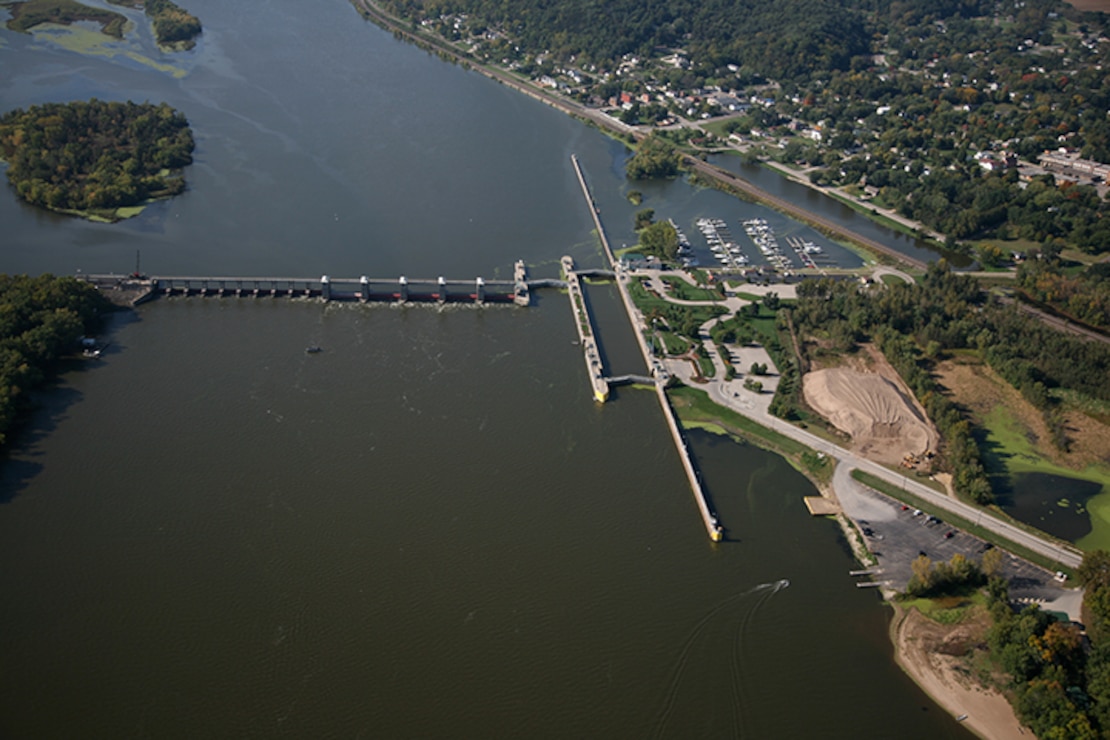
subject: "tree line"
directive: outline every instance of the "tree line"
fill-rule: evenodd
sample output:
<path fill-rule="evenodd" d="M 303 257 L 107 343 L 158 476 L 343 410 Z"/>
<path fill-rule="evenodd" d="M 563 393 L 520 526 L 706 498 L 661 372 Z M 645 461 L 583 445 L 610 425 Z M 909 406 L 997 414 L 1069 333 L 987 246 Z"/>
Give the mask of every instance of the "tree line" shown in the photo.
<path fill-rule="evenodd" d="M 492 0 L 388 0 L 382 4 L 394 15 L 419 21 L 466 13 L 471 31 L 487 28 L 504 29 L 518 47 L 564 60 L 574 57 L 579 62 L 612 68 L 624 55 L 651 56 L 656 48 L 682 46 L 711 65 L 734 63 L 749 65 L 772 77 L 808 74 L 817 69 L 847 68 L 853 56 L 867 53 L 870 39 L 862 11 L 852 2 L 826 2 L 822 0 L 797 0 L 786 4 L 762 0 L 604 0 L 529 0 L 508 4 Z"/>
<path fill-rule="evenodd" d="M 0 275 L 0 446 L 9 441 L 10 433 L 29 404 L 29 392 L 40 386 L 55 369 L 59 358 L 76 350 L 80 336 L 94 332 L 103 314 L 112 309 L 111 304 L 90 284 L 72 278 L 47 275 L 36 277 Z"/>
<path fill-rule="evenodd" d="M 987 299 L 973 279 L 954 273 L 943 262 L 931 265 L 920 284 L 897 284 L 869 290 L 851 282 L 829 279 L 799 283 L 796 303 L 787 310 L 798 337 L 814 339 L 800 345 L 798 363 L 805 367 L 819 352 L 850 353 L 863 341 L 873 341 L 911 389 L 945 439 L 940 455 L 953 474 L 956 488 L 982 504 L 992 500 L 991 490 L 970 422 L 936 382 L 931 371 L 946 350 L 973 350 L 1043 413 L 1056 444 L 1067 447 L 1059 390 L 1066 389 L 1099 401 L 1110 401 L 1110 346 L 1087 341 L 1051 329 L 1034 318 Z M 784 416 L 802 403 L 793 384 L 771 409 Z"/>
<path fill-rule="evenodd" d="M 1040 259 L 1027 260 L 1017 269 L 1017 285 L 1019 290 L 1031 300 L 1078 321 L 1103 330 L 1110 331 L 1110 263 L 1098 263 L 1085 267 L 1074 265 L 1065 265 L 1059 258 L 1057 251 L 1050 254 L 1042 254 Z"/>
<path fill-rule="evenodd" d="M 94 99 L 87 102 L 51 103 L 12 111 L 0 117 L 0 155 L 9 162 L 7 177 L 21 198 L 31 203 L 57 210 L 100 211 L 135 205 L 149 199 L 179 194 L 185 190 L 185 180 L 174 172 L 191 162 L 195 142 L 185 117 L 166 104 L 105 102 Z"/>
<path fill-rule="evenodd" d="M 1021 720 L 1040 738 L 1066 738 L 1070 740 L 1092 740 L 1110 735 L 1110 552 L 1097 550 L 1086 554 L 1076 576 L 1084 590 L 1083 606 L 1086 636 L 1077 625 L 1058 621 L 1034 605 L 1015 611 L 1010 605 L 1007 582 L 1000 578 L 991 578 L 988 584 L 988 604 L 994 622 L 986 636 L 991 658 L 1008 676 L 1006 688 L 1014 695 L 1014 705 Z"/>
<path fill-rule="evenodd" d="M 626 175 L 633 180 L 645 179 L 667 178 L 676 176 L 679 172 L 681 158 L 673 144 L 663 137 L 653 132 L 639 143 L 633 155 L 626 163 Z"/>

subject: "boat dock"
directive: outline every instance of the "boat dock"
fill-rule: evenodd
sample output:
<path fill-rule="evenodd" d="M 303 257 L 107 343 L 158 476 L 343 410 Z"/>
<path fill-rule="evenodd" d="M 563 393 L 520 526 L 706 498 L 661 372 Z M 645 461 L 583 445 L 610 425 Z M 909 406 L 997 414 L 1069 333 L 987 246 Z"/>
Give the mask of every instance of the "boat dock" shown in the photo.
<path fill-rule="evenodd" d="M 669 377 L 661 362 L 654 355 L 645 338 L 643 328 L 647 322 L 633 303 L 626 284 L 630 276 L 620 269 L 611 249 L 594 200 L 576 156 L 572 155 L 571 160 L 588 206 L 605 255 L 616 274 L 616 283 L 633 330 L 648 368 L 650 369 L 657 396 L 687 477 L 709 538 L 716 543 L 724 538 L 724 530 L 710 507 L 687 444 L 665 391 L 665 386 Z M 573 261 L 568 257 L 563 257 L 564 265 L 569 261 L 573 269 Z M 583 323 L 575 313 L 581 333 Z M 587 354 L 587 366 L 591 362 Z M 606 379 L 606 393 L 608 393 L 608 383 Z"/>
<path fill-rule="evenodd" d="M 723 267 L 746 267 L 749 263 L 749 259 L 735 242 L 724 220 L 713 218 L 699 218 L 696 223 L 698 229 L 702 233 L 715 257 Z"/>
<path fill-rule="evenodd" d="M 805 240 L 799 237 L 789 236 L 785 239 L 798 256 L 804 267 L 825 273 L 824 272 L 820 263 L 827 263 L 827 259 L 824 254 L 822 247 L 809 240 Z"/>
<path fill-rule="evenodd" d="M 788 257 L 783 253 L 772 228 L 764 218 L 753 218 L 743 222 L 744 229 L 769 264 L 777 270 L 783 272 L 791 269 L 792 265 Z"/>

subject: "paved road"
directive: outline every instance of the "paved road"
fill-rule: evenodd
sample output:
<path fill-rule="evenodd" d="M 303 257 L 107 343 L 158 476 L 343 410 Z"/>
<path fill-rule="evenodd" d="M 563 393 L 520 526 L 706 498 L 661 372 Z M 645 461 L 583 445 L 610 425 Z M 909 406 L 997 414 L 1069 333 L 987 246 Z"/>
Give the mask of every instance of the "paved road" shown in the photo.
<path fill-rule="evenodd" d="M 764 403 L 753 403 L 737 395 L 720 380 L 716 379 L 704 384 L 690 384 L 706 390 L 715 402 L 740 413 L 811 448 L 836 459 L 841 476 L 853 469 L 862 470 L 894 485 L 940 509 L 977 524 L 1008 540 L 1072 568 L 1078 567 L 1082 560 L 1082 552 L 1075 548 L 1062 546 L 1025 531 L 1008 522 L 996 518 L 989 512 L 948 496 L 920 483 L 916 480 L 861 457 L 852 452 L 772 416 Z"/>
<path fill-rule="evenodd" d="M 1083 557 L 1079 551 L 1047 542 L 979 509 L 939 493 L 915 481 L 855 455 L 806 431 L 780 421 L 768 413 L 763 403 L 752 403 L 752 399 L 743 399 L 719 378 L 703 386 L 717 403 L 733 409 L 802 443 L 837 459 L 839 464 L 869 472 L 896 485 L 903 484 L 906 490 L 940 508 L 981 524 L 997 534 L 1040 554 L 1076 568 Z M 783 199 L 776 197 L 728 171 L 716 167 L 689 155 L 685 162 L 700 174 L 725 183 L 789 215 L 802 219 L 871 249 L 918 268 L 925 268 L 924 262 L 901 253 L 884 244 L 855 233 Z M 630 129 L 609 116 L 525 84 L 518 79 L 489 67 L 480 67 L 481 72 L 564 111 L 593 121 L 601 126 L 628 134 Z M 461 62 L 472 63 L 448 44 L 413 33 L 384 12 L 371 0 L 358 0 L 361 7 L 370 15 L 396 32 L 421 44 L 429 45 Z M 642 139 L 642 133 L 631 131 Z"/>
<path fill-rule="evenodd" d="M 1016 544 L 1072 568 L 1079 567 L 1083 553 L 1076 548 L 1057 544 L 995 517 L 988 511 L 963 502 L 931 488 L 910 477 L 873 462 L 822 438 L 771 415 L 768 408 L 778 379 L 776 375 L 761 377 L 765 389 L 764 393 L 754 393 L 743 388 L 743 379 L 725 380 L 723 364 L 708 332 L 716 318 L 702 326 L 701 338 L 717 369 L 716 377 L 707 381 L 695 380 L 692 364 L 684 360 L 666 360 L 667 371 L 692 387 L 703 389 L 715 403 L 735 411 L 836 460 L 837 470 L 834 480 L 834 491 L 849 490 L 846 480 L 850 470 L 855 469 L 867 472 L 927 502 L 936 508 L 975 523 Z M 762 348 L 741 348 L 760 353 L 756 360 L 746 355 L 737 366 L 741 371 L 752 361 L 766 362 L 770 368 L 774 366 Z M 737 305 L 730 305 L 730 310 L 736 311 Z"/>

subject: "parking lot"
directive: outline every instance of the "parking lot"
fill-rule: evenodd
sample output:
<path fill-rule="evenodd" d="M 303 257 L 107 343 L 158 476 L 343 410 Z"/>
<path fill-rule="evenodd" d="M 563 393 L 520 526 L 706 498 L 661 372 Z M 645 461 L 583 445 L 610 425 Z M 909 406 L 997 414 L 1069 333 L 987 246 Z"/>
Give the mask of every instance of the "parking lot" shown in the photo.
<path fill-rule="evenodd" d="M 861 487 L 854 495 L 866 497 L 867 501 L 856 501 L 851 514 L 864 536 L 868 546 L 877 558 L 879 571 L 870 577 L 898 591 L 903 591 L 912 575 L 912 562 L 923 553 L 935 562 L 949 560 L 957 553 L 977 562 L 991 546 L 980 539 L 957 529 L 942 520 L 917 511 L 881 494 Z M 1078 620 L 1079 592 L 1056 581 L 1052 573 L 1005 552 L 1002 563 L 1002 573 L 1010 582 L 1011 597 L 1016 601 L 1026 603 L 1036 602 L 1048 609 L 1068 612 L 1072 618 Z"/>

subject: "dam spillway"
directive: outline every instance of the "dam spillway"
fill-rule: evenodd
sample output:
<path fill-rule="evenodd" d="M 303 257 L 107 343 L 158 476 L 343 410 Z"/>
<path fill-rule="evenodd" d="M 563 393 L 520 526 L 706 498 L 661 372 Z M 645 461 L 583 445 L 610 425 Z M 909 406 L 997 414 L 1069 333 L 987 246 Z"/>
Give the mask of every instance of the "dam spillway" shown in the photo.
<path fill-rule="evenodd" d="M 154 276 L 99 274 L 80 275 L 79 279 L 93 284 L 111 298 L 114 292 L 126 296 L 126 302 L 133 305 L 164 296 L 177 296 L 314 298 L 326 301 L 381 302 L 407 303 L 412 302 L 453 303 L 510 303 L 526 306 L 530 304 L 530 290 L 525 265 L 519 260 L 514 267 L 514 280 L 486 280 L 480 277 L 470 280 L 447 279 L 441 276 L 436 278 L 371 278 L 364 276 L 356 278 L 335 278 L 325 275 L 318 278 L 212 276 Z"/>

